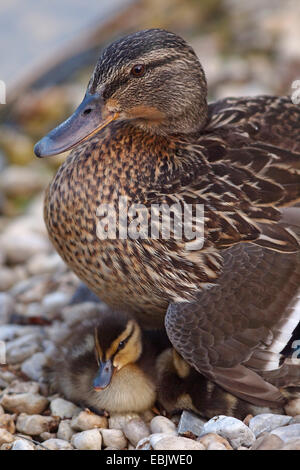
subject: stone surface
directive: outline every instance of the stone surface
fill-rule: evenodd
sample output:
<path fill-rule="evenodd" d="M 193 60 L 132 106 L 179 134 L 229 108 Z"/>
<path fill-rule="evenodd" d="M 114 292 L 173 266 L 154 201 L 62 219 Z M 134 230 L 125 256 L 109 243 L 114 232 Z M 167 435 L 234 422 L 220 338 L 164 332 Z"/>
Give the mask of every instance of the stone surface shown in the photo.
<path fill-rule="evenodd" d="M 151 420 L 150 427 L 152 433 L 173 433 L 176 431 L 176 427 L 174 423 L 172 421 L 165 417 L 161 416 L 156 416 Z"/>
<path fill-rule="evenodd" d="M 51 413 L 53 416 L 57 416 L 63 419 L 64 418 L 71 418 L 76 415 L 80 414 L 80 408 L 78 407 L 72 403 L 62 398 L 55 398 L 55 399 L 51 401 L 50 406 Z"/>
<path fill-rule="evenodd" d="M 180 420 L 178 426 L 178 435 L 182 435 L 187 432 L 191 432 L 196 436 L 200 436 L 203 429 L 203 427 L 206 421 L 202 419 L 194 413 L 193 413 L 189 411 L 183 411 L 181 415 Z"/>
<path fill-rule="evenodd" d="M 62 439 L 68 441 L 70 441 L 72 437 L 75 433 L 71 426 L 71 420 L 67 420 L 60 421 L 57 433 L 57 438 Z"/>
<path fill-rule="evenodd" d="M 165 450 L 205 450 L 205 447 L 199 442 L 184 437 L 178 436 L 174 436 L 170 435 L 161 439 L 157 442 L 153 448 L 158 451 Z"/>
<path fill-rule="evenodd" d="M 8 323 L 10 315 L 13 313 L 15 303 L 13 297 L 8 293 L 4 292 L 0 292 L 0 324 L 4 324 Z M 0 269 L 0 291 L 3 290 L 7 290 L 5 289 L 1 289 L 1 284 L 3 281 L 1 274 L 1 267 Z"/>
<path fill-rule="evenodd" d="M 257 415 L 251 419 L 250 419 L 249 423 L 249 427 L 256 437 L 257 437 L 264 432 L 269 432 L 281 426 L 285 426 L 285 425 L 289 424 L 292 418 L 290 416 L 282 415 L 278 415 L 270 413 L 266 413 Z"/>
<path fill-rule="evenodd" d="M 30 357 L 26 360 L 23 363 L 21 367 L 22 372 L 28 377 L 33 380 L 39 381 L 42 378 L 43 374 L 43 369 L 47 364 L 47 358 L 44 353 L 40 352 L 37 352 Z"/>
<path fill-rule="evenodd" d="M 2 413 L 4 414 L 0 414 L 0 428 L 6 429 L 9 432 L 13 434 L 14 434 L 15 430 L 15 425 L 14 421 L 15 417 L 15 414 L 6 414 Z"/>
<path fill-rule="evenodd" d="M 102 437 L 103 445 L 106 447 L 112 447 L 116 449 L 124 449 L 127 445 L 127 440 L 124 434 L 121 430 L 111 429 L 102 429 L 100 430 Z"/>
<path fill-rule="evenodd" d="M 300 437 L 299 439 L 293 440 L 283 445 L 280 450 L 300 450 Z"/>
<path fill-rule="evenodd" d="M 41 336 L 37 333 L 33 333 L 31 334 L 25 335 L 18 338 L 7 343 L 6 348 L 6 355 L 7 363 L 11 364 L 15 364 L 21 362 L 30 357 L 35 353 L 40 350 Z"/>
<path fill-rule="evenodd" d="M 201 437 L 206 434 L 210 433 L 214 433 L 219 435 L 223 437 L 228 440 L 231 446 L 236 449 L 242 445 L 246 447 L 250 447 L 255 441 L 255 436 L 253 432 L 241 421 L 233 417 L 229 417 L 221 415 L 211 419 L 204 425 Z"/>
<path fill-rule="evenodd" d="M 259 437 L 255 442 L 251 448 L 251 450 L 276 450 L 280 449 L 283 444 L 283 441 L 277 436 L 273 434 L 265 433 Z"/>
<path fill-rule="evenodd" d="M 140 418 L 135 418 L 126 423 L 123 428 L 123 431 L 126 437 L 133 446 L 136 446 L 139 441 L 144 438 L 150 435 L 150 429 L 148 425 Z"/>
<path fill-rule="evenodd" d="M 71 438 L 71 443 L 76 449 L 81 450 L 101 450 L 102 441 L 102 437 L 100 431 L 97 429 L 91 429 L 73 435 L 72 440 Z"/>
<path fill-rule="evenodd" d="M 64 440 L 56 438 L 52 438 L 47 440 L 46 439 L 43 443 L 43 446 L 50 450 L 72 450 L 73 448 L 73 446 L 68 442 Z"/>
<path fill-rule="evenodd" d="M 42 413 L 45 410 L 49 403 L 48 399 L 38 394 L 28 393 L 20 393 L 18 394 L 5 394 L 1 400 L 2 406 L 8 411 L 15 413 L 38 414 Z"/>
<path fill-rule="evenodd" d="M 279 427 L 271 432 L 271 434 L 277 435 L 279 437 L 286 443 L 294 439 L 299 439 L 300 437 L 300 423 L 294 423 L 296 424 L 291 424 L 287 426 Z"/>
<path fill-rule="evenodd" d="M 49 431 L 58 423 L 54 418 L 50 416 L 34 415 L 28 415 L 22 412 L 17 419 L 16 427 L 18 431 L 25 434 L 32 435 L 32 436 L 41 434 L 42 432 Z"/>
<path fill-rule="evenodd" d="M 151 450 L 153 449 L 150 443 L 150 436 L 147 437 L 142 439 L 138 442 L 138 443 L 136 447 L 137 450 Z"/>
<path fill-rule="evenodd" d="M 108 426 L 107 418 L 103 416 L 100 416 L 96 414 L 89 411 L 81 411 L 79 414 L 72 419 L 71 424 L 72 429 L 76 431 L 82 431 L 89 430 L 95 428 L 107 428 Z"/>
<path fill-rule="evenodd" d="M 12 450 L 35 450 L 35 446 L 34 443 L 28 441 L 23 439 L 16 439 L 13 443 L 11 449 Z"/>
<path fill-rule="evenodd" d="M 9 432 L 5 429 L 0 428 L 0 445 L 8 443 L 13 442 L 14 438 L 14 436 Z"/>
<path fill-rule="evenodd" d="M 123 430 L 125 424 L 135 418 L 140 419 L 140 416 L 136 413 L 127 413 L 123 414 L 119 413 L 114 413 L 113 415 L 112 413 L 108 421 L 109 428 L 115 429 L 119 429 Z"/>
<path fill-rule="evenodd" d="M 223 438 L 223 437 L 213 433 L 209 433 L 199 438 L 198 441 L 202 443 L 208 451 L 209 450 L 219 450 L 223 448 L 223 449 L 232 450 L 232 448 L 227 439 Z"/>

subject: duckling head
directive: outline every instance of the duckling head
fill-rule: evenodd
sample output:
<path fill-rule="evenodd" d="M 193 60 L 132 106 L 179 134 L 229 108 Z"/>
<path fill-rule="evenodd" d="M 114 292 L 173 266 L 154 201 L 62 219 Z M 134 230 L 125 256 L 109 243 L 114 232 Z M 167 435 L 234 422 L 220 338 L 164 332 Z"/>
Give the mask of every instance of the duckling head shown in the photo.
<path fill-rule="evenodd" d="M 97 63 L 87 88 L 84 99 L 72 116 L 53 130 L 35 145 L 35 154 L 40 157 L 57 154 L 73 148 L 114 121 L 127 121 L 151 133 L 163 135 L 195 132 L 203 127 L 207 119 L 207 86 L 204 71 L 193 49 L 180 37 L 173 33 L 159 29 L 150 29 L 131 34 L 114 42 L 103 51 Z"/>
<path fill-rule="evenodd" d="M 119 315 L 116 321 L 108 321 L 95 327 L 94 334 L 95 347 L 94 351 L 99 368 L 93 382 L 94 389 L 99 391 L 104 389 L 109 386 L 114 375 L 118 373 L 121 369 L 130 364 L 134 364 L 139 358 L 142 352 L 142 346 L 141 331 L 139 326 L 133 319 L 126 319 Z"/>

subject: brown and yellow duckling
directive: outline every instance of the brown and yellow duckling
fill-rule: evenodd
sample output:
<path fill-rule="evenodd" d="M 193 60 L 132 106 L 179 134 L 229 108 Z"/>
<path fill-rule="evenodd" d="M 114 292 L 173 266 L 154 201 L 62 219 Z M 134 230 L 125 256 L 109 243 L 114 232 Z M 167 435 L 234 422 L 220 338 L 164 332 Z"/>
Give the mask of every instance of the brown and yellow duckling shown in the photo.
<path fill-rule="evenodd" d="M 132 34 L 113 43 L 103 51 L 90 80 L 84 100 L 70 118 L 47 135 L 35 147 L 36 154 L 41 157 L 73 149 L 48 189 L 45 204 L 45 219 L 50 238 L 59 253 L 74 272 L 103 300 L 113 308 L 128 311 L 148 327 L 165 325 L 169 338 L 184 359 L 209 379 L 241 397 L 262 405 L 281 402 L 281 395 L 260 377 L 260 372 L 279 365 L 279 336 L 283 343 L 288 341 L 300 313 L 288 308 L 289 293 L 294 293 L 297 274 L 293 277 L 294 254 L 299 248 L 299 242 L 294 232 L 281 222 L 284 209 L 300 200 L 300 108 L 287 97 L 262 96 L 247 98 L 230 98 L 208 105 L 205 73 L 193 49 L 178 35 L 159 29 L 152 29 Z M 97 229 L 99 220 L 97 209 L 104 204 L 111 206 L 118 212 L 120 196 L 127 198 L 127 205 L 144 204 L 150 219 L 150 211 L 154 204 L 205 204 L 204 244 L 197 249 L 190 240 L 176 238 L 172 231 L 170 238 L 98 238 Z M 282 277 L 268 291 L 274 269 L 282 273 Z M 245 303 L 240 295 L 249 287 Z"/>
<path fill-rule="evenodd" d="M 183 410 L 187 410 L 192 411 L 206 418 L 211 418 L 218 415 L 224 415 L 233 416 L 242 420 L 249 414 L 254 415 L 265 413 L 275 413 L 284 414 L 284 408 L 279 405 L 271 407 L 256 406 L 228 392 L 212 381 L 208 380 L 205 376 L 194 369 L 178 354 L 174 348 L 166 348 L 159 356 L 156 363 L 157 375 L 157 384 L 158 402 L 168 413 L 173 414 Z M 299 392 L 300 381 L 299 376 L 295 376 L 298 382 L 298 387 L 294 393 L 292 386 L 288 391 L 286 384 L 282 392 L 287 399 L 296 397 Z M 276 381 L 276 377 L 273 377 L 273 381 Z M 297 366 L 300 367 L 300 361 Z"/>
<path fill-rule="evenodd" d="M 143 332 L 136 322 L 124 315 L 111 312 L 103 315 L 99 318 L 91 321 L 83 327 L 79 327 L 68 339 L 58 346 L 56 355 L 49 367 L 48 376 L 53 389 L 72 401 L 99 413 L 105 412 L 142 412 L 152 408 L 157 398 L 155 364 L 158 353 L 161 352 L 167 341 L 166 336 L 157 332 Z"/>

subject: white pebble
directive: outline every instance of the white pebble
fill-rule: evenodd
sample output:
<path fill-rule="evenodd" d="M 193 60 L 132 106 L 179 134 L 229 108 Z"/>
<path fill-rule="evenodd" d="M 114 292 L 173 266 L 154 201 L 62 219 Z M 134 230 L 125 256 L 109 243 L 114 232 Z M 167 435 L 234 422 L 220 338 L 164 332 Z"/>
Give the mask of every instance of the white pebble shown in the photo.
<path fill-rule="evenodd" d="M 28 393 L 19 393 L 17 394 L 6 394 L 2 397 L 1 402 L 2 406 L 8 411 L 15 413 L 40 414 L 45 410 L 49 403 L 48 399 L 38 394 Z"/>
<path fill-rule="evenodd" d="M 35 445 L 32 443 L 23 439 L 16 439 L 13 444 L 11 448 L 11 450 L 35 450 Z"/>
<path fill-rule="evenodd" d="M 78 407 L 74 404 L 62 398 L 56 398 L 51 401 L 50 407 L 51 413 L 53 416 L 57 416 L 63 419 L 64 418 L 71 418 L 76 415 L 80 413 L 80 408 Z"/>
<path fill-rule="evenodd" d="M 73 435 L 72 440 L 71 438 L 71 443 L 76 449 L 81 450 L 101 450 L 102 443 L 102 439 L 100 431 L 97 429 L 92 429 L 90 430 L 84 431 Z"/>
<path fill-rule="evenodd" d="M 174 423 L 172 421 L 165 417 L 161 416 L 157 416 L 152 419 L 150 426 L 152 433 L 172 433 L 172 434 L 176 431 L 176 427 Z"/>
<path fill-rule="evenodd" d="M 279 427 L 287 425 L 292 419 L 290 416 L 273 414 L 271 413 L 263 413 L 265 414 L 260 414 L 250 419 L 249 424 L 249 428 L 254 434 L 257 437 L 264 432 L 269 432 Z"/>
<path fill-rule="evenodd" d="M 242 445 L 246 447 L 250 447 L 255 441 L 255 436 L 253 432 L 241 421 L 233 417 L 229 417 L 221 415 L 213 418 L 203 425 L 203 430 L 200 436 L 210 433 L 214 433 L 219 435 L 227 439 L 233 448 L 236 449 Z"/>
<path fill-rule="evenodd" d="M 43 376 L 43 372 L 44 368 L 47 364 L 48 360 L 45 354 L 40 352 L 38 352 L 34 354 L 29 358 L 22 363 L 21 369 L 24 374 L 28 377 L 33 380 L 39 381 Z"/>
<path fill-rule="evenodd" d="M 17 420 L 16 426 L 18 431 L 25 434 L 32 435 L 40 435 L 41 433 L 49 430 L 51 426 L 55 421 L 53 417 L 38 415 L 28 415 L 24 413 L 21 413 Z"/>
<path fill-rule="evenodd" d="M 76 431 L 81 431 L 90 430 L 94 428 L 107 428 L 107 418 L 88 411 L 82 411 L 76 416 L 74 416 L 71 422 L 71 427 Z"/>
<path fill-rule="evenodd" d="M 205 450 L 205 447 L 199 442 L 184 437 L 168 435 L 168 437 L 165 437 L 156 442 L 155 447 L 154 445 L 154 450 Z"/>
<path fill-rule="evenodd" d="M 50 450 L 72 450 L 73 448 L 73 446 L 68 442 L 64 440 L 56 438 L 52 438 L 43 442 L 43 446 Z"/>
<path fill-rule="evenodd" d="M 150 430 L 148 425 L 140 418 L 135 418 L 126 423 L 123 428 L 123 431 L 125 435 L 130 442 L 133 446 L 136 446 L 139 441 L 144 438 L 150 435 Z"/>
<path fill-rule="evenodd" d="M 121 430 L 111 429 L 101 429 L 101 432 L 100 430 L 102 436 L 103 444 L 106 447 L 113 447 L 117 449 L 123 449 L 125 448 L 127 444 L 127 440 Z"/>

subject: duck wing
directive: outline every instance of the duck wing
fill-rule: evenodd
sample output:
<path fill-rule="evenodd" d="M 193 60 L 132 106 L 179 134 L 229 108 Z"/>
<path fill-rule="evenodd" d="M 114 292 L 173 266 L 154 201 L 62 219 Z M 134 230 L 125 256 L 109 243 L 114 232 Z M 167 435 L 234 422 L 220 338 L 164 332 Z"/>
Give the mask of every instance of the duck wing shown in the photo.
<path fill-rule="evenodd" d="M 284 400 L 276 385 L 288 384 L 290 371 L 292 375 L 291 383 L 295 384 L 295 374 L 300 384 L 300 368 L 299 363 L 288 370 L 280 353 L 288 343 L 300 319 L 299 299 L 300 295 L 300 253 L 292 254 L 277 252 L 249 243 L 234 246 L 223 251 L 223 271 L 215 286 L 200 290 L 194 302 L 173 303 L 169 305 L 165 319 L 167 333 L 173 345 L 189 364 L 231 393 L 256 405 L 267 406 L 277 405 Z M 285 380 L 280 382 L 280 369 Z M 266 380 L 262 377 L 266 373 Z M 275 381 L 272 385 L 272 376 Z"/>
<path fill-rule="evenodd" d="M 300 152 L 300 137 L 299 133 L 300 117 L 300 106 L 292 103 L 290 96 L 280 97 L 263 95 L 252 97 L 231 97 L 209 104 L 209 128 L 216 128 L 226 125 L 241 127 L 247 131 L 253 140 L 273 145 L 279 148 L 298 153 Z"/>

